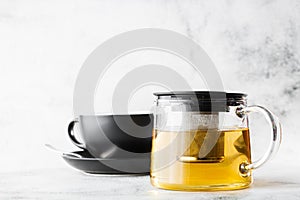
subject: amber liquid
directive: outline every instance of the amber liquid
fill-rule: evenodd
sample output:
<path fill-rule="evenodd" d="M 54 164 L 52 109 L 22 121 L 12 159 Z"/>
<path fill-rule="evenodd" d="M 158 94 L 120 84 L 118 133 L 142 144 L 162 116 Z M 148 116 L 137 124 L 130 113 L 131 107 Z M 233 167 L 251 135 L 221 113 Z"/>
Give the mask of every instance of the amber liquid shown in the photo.
<path fill-rule="evenodd" d="M 240 189 L 248 187 L 252 181 L 251 172 L 243 175 L 240 171 L 240 165 L 243 163 L 251 163 L 251 157 L 249 132 L 248 128 L 240 128 L 231 130 L 210 130 L 208 133 L 207 130 L 198 130 L 183 132 L 154 131 L 153 136 L 151 162 L 151 182 L 154 186 L 165 189 L 178 190 L 225 190 Z"/>

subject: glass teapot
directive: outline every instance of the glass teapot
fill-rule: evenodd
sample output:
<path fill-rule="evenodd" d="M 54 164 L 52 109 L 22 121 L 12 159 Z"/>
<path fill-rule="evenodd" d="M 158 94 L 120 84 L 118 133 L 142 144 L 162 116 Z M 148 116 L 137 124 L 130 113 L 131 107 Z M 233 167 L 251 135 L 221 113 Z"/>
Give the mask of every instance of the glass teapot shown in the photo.
<path fill-rule="evenodd" d="M 154 123 L 151 159 L 151 165 L 150 176 L 152 185 L 159 188 L 175 190 L 228 190 L 246 188 L 252 183 L 252 170 L 257 168 L 264 164 L 269 158 L 277 152 L 281 139 L 281 126 L 277 118 L 268 110 L 261 106 L 247 106 L 247 95 L 242 93 L 231 93 L 211 91 L 185 91 L 181 92 L 166 92 L 153 94 L 157 97 L 155 102 Z M 251 156 L 250 134 L 249 130 L 248 115 L 253 112 L 259 112 L 263 114 L 271 124 L 271 130 L 272 140 L 267 151 L 262 158 L 257 161 L 252 161 Z"/>

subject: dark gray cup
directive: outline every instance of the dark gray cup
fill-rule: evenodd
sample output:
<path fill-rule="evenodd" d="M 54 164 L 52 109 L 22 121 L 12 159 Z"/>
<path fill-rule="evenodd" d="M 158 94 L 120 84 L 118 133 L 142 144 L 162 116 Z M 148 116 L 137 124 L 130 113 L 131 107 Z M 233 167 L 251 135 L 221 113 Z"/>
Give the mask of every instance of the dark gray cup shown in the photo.
<path fill-rule="evenodd" d="M 68 134 L 71 140 L 77 147 L 88 150 L 95 158 L 125 158 L 150 157 L 152 137 L 153 121 L 153 114 L 129 114 L 127 115 L 81 115 L 70 123 L 68 127 Z M 80 142 L 75 135 L 74 128 L 77 123 L 80 129 L 80 138 L 84 141 Z"/>

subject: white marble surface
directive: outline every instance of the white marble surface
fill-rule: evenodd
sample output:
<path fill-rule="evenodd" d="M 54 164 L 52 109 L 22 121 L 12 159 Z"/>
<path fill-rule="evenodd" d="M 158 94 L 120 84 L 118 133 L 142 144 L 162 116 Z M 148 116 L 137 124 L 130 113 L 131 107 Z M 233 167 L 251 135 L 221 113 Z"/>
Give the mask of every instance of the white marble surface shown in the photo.
<path fill-rule="evenodd" d="M 286 167 L 278 169 L 259 171 L 255 172 L 255 180 L 251 187 L 247 189 L 241 190 L 221 192 L 190 192 L 170 191 L 154 188 L 150 183 L 149 176 L 89 176 L 67 168 L 21 171 L 14 173 L 0 173 L 0 199 L 74 199 L 72 200 L 82 199 L 86 200 L 93 199 L 196 199 L 245 199 L 250 200 L 265 199 L 280 200 L 284 199 L 289 200 L 295 200 L 300 199 L 300 181 L 299 166 L 296 168 Z"/>
<path fill-rule="evenodd" d="M 7 199 L 40 198 L 48 196 L 59 199 L 67 197 L 82 199 L 105 196 L 117 199 L 123 194 L 129 197 L 142 197 L 154 199 L 179 197 L 178 198 L 230 199 L 241 198 L 255 199 L 259 196 L 265 199 L 299 199 L 299 169 L 297 164 L 300 163 L 300 122 L 300 2 L 296 0 L 251 0 L 245 1 L 223 0 L 202 1 L 136 0 L 129 1 L 93 0 L 39 1 L 35 0 L 21 1 L 1 0 L 0 5 L 0 157 L 0 196 Z M 247 190 L 225 193 L 180 193 L 157 190 L 151 187 L 147 177 L 124 178 L 98 177 L 86 177 L 65 168 L 61 169 L 64 165 L 58 157 L 44 148 L 44 143 L 50 143 L 65 149 L 74 149 L 66 135 L 66 125 L 72 118 L 72 95 L 77 74 L 82 64 L 91 51 L 104 41 L 117 34 L 131 30 L 146 27 L 162 28 L 173 30 L 192 38 L 203 47 L 215 63 L 227 90 L 238 90 L 249 93 L 249 104 L 261 104 L 271 109 L 282 121 L 284 134 L 281 148 L 275 159 L 257 172 L 257 179 L 253 187 Z M 253 142 L 254 159 L 262 155 L 268 138 L 263 135 L 267 129 L 265 122 L 259 123 L 262 118 L 254 117 Z M 194 71 L 187 67 L 181 67 L 182 72 L 196 87 L 199 79 L 194 75 Z M 106 101 L 101 102 L 100 108 L 105 108 L 110 101 L 108 96 Z M 107 79 L 113 80 L 114 76 Z"/>

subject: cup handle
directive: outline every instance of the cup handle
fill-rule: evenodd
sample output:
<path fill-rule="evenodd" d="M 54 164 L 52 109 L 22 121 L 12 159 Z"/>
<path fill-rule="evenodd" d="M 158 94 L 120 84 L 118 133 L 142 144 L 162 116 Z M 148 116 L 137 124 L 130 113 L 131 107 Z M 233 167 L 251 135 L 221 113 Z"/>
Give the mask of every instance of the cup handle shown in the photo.
<path fill-rule="evenodd" d="M 76 118 L 75 120 L 71 121 L 68 126 L 68 135 L 71 140 L 73 144 L 82 149 L 85 149 L 85 145 L 77 140 L 75 136 L 75 134 L 74 130 L 75 124 L 79 122 Z"/>
<path fill-rule="evenodd" d="M 270 131 L 272 139 L 270 143 L 267 151 L 260 159 L 249 164 L 250 163 L 242 163 L 240 166 L 240 172 L 243 174 L 247 174 L 251 170 L 255 169 L 261 166 L 265 163 L 272 157 L 276 154 L 279 148 L 282 138 L 282 130 L 281 125 L 278 119 L 272 112 L 265 108 L 261 106 L 257 105 L 253 105 L 251 106 L 245 107 L 241 107 L 236 110 L 236 114 L 240 117 L 244 117 L 249 114 L 255 112 L 263 114 L 271 126 L 271 131 Z"/>

